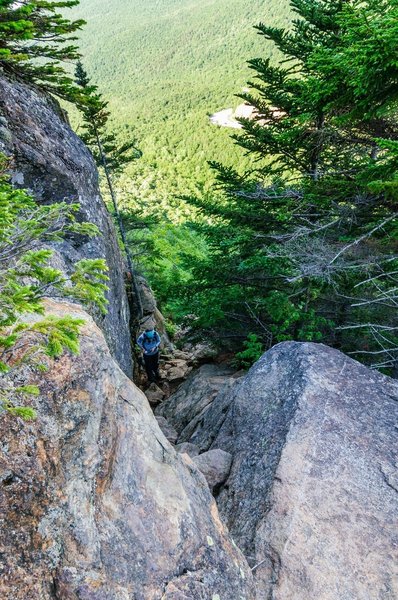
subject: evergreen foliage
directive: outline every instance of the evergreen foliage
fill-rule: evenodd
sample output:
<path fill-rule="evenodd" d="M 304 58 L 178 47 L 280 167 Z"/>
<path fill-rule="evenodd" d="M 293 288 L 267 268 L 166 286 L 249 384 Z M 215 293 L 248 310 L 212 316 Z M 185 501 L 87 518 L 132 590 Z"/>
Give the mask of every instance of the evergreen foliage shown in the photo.
<path fill-rule="evenodd" d="M 102 313 L 106 312 L 107 269 L 104 261 L 100 259 L 78 261 L 71 276 L 67 277 L 59 270 L 51 266 L 50 261 L 53 251 L 44 244 L 61 241 L 67 233 L 91 236 L 99 234 L 95 225 L 77 222 L 75 217 L 79 206 L 64 203 L 42 206 L 38 206 L 32 197 L 23 190 L 13 189 L 5 176 L 6 160 L 2 156 L 2 173 L 0 182 L 0 407 L 13 414 L 34 419 L 35 413 L 33 409 L 21 405 L 28 397 L 39 393 L 38 387 L 16 383 L 23 379 L 22 369 L 26 364 L 39 370 L 46 369 L 46 359 L 59 357 L 66 350 L 75 353 L 79 351 L 79 332 L 84 321 L 67 315 L 60 317 L 46 314 L 42 299 L 47 296 L 77 299 L 90 307 L 99 309 Z"/>
<path fill-rule="evenodd" d="M 261 341 L 256 334 L 249 334 L 246 341 L 242 343 L 244 348 L 242 351 L 236 353 L 233 363 L 237 368 L 247 369 L 251 367 L 254 363 L 260 359 L 264 351 L 264 347 Z"/>
<path fill-rule="evenodd" d="M 80 137 L 92 151 L 98 167 L 102 169 L 105 175 L 107 186 L 107 190 L 111 198 L 123 248 L 125 252 L 133 290 L 133 294 L 138 319 L 142 318 L 143 310 L 133 262 L 127 241 L 124 224 L 119 208 L 113 180 L 116 175 L 121 173 L 126 165 L 141 156 L 140 151 L 136 148 L 135 141 L 131 141 L 118 145 L 115 133 L 107 133 L 106 128 L 109 116 L 107 109 L 107 103 L 98 92 L 97 87 L 90 84 L 90 80 L 80 61 L 78 61 L 75 73 L 76 82 L 81 90 L 77 104 L 83 115 L 83 132 Z"/>
<path fill-rule="evenodd" d="M 21 1 L 7 0 L 0 0 L 0 67 L 5 71 L 31 82 L 35 82 L 50 92 L 67 99 L 72 99 L 74 95 L 74 86 L 73 81 L 61 64 L 65 61 L 76 60 L 79 56 L 75 34 L 85 23 L 83 19 L 69 20 L 63 14 L 64 9 L 76 6 L 80 0 L 53 1 L 49 0 L 25 0 Z"/>
<path fill-rule="evenodd" d="M 108 171 L 114 175 L 120 174 L 129 163 L 141 157 L 141 153 L 137 148 L 135 139 L 122 143 L 119 142 L 115 133 L 108 130 L 108 122 L 110 115 L 107 102 L 98 91 L 98 87 L 92 84 L 81 62 L 78 61 L 75 72 L 75 81 L 79 88 L 79 93 L 76 98 L 76 102 L 83 117 L 83 122 L 79 134 L 84 143 L 89 147 L 99 168 L 104 168 L 104 159 Z"/>
<path fill-rule="evenodd" d="M 71 12 L 75 18 L 87 19 L 87 25 L 82 32 L 80 44 L 85 66 L 102 93 L 109 99 L 111 129 L 117 132 L 120 140 L 128 141 L 132 127 L 143 153 L 142 160 L 130 164 L 118 186 L 153 204 L 161 203 L 169 215 L 175 211 L 175 206 L 170 208 L 170 198 L 209 187 L 212 177 L 207 160 L 232 160 L 234 165 L 246 164 L 245 159 L 230 139 L 230 130 L 210 124 L 209 115 L 225 108 L 236 108 L 239 102 L 234 94 L 246 84 L 245 61 L 262 48 L 259 40 L 252 33 L 252 26 L 264 12 L 273 23 L 287 23 L 288 0 L 209 0 L 159 0 L 155 3 L 143 0 L 85 0 Z"/>
<path fill-rule="evenodd" d="M 367 357 L 377 367 L 394 367 L 398 357 L 398 343 L 395 305 L 398 265 L 397 246 L 397 94 L 398 68 L 397 61 L 398 5 L 396 0 L 357 2 L 294 0 L 291 5 L 298 15 L 288 31 L 262 24 L 257 27 L 262 38 L 272 41 L 284 56 L 278 66 L 272 66 L 269 59 L 255 59 L 249 63 L 255 74 L 248 93 L 241 97 L 256 108 L 255 119 L 241 119 L 244 133 L 234 138 L 253 160 L 253 168 L 243 173 L 213 162 L 221 194 L 190 200 L 201 212 L 204 221 L 197 228 L 207 237 L 211 254 L 193 266 L 194 289 L 189 294 L 190 310 L 199 314 L 198 326 L 209 324 L 223 335 L 239 327 L 243 337 L 248 329 L 260 336 L 266 346 L 287 339 L 326 341 L 360 357 Z"/>

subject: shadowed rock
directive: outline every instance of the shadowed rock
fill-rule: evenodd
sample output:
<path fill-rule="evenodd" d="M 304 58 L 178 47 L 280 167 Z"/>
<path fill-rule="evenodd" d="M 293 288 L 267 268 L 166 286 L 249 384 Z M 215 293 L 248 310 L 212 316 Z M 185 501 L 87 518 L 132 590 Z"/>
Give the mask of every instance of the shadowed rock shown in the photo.
<path fill-rule="evenodd" d="M 171 444 L 175 444 L 178 436 L 177 432 L 172 425 L 169 424 L 167 420 L 163 417 L 159 416 L 156 416 L 156 420 L 163 434 L 166 438 Z"/>
<path fill-rule="evenodd" d="M 160 403 L 163 399 L 165 394 L 164 393 L 155 383 L 151 383 L 149 387 L 144 392 L 150 404 L 155 406 Z"/>
<path fill-rule="evenodd" d="M 227 367 L 207 363 L 191 374 L 188 378 L 172 396 L 161 404 L 155 411 L 157 415 L 164 416 L 175 428 L 178 432 L 178 443 L 189 441 L 195 442 L 195 431 L 201 427 L 201 423 L 204 417 L 211 405 L 219 390 L 225 388 L 225 384 L 233 382 L 233 370 Z"/>
<path fill-rule="evenodd" d="M 230 474 L 217 499 L 220 513 L 237 543 L 255 567 L 259 600 L 377 600 L 393 600 L 398 598 L 398 510 L 397 459 L 398 437 L 398 382 L 368 369 L 337 351 L 320 344 L 281 343 L 265 354 L 234 387 L 216 397 L 207 412 L 201 428 L 191 440 L 200 446 L 208 444 L 210 430 L 213 441 L 211 448 L 220 448 L 232 454 L 233 462 Z"/>
<path fill-rule="evenodd" d="M 232 462 L 232 455 L 229 453 L 219 449 L 214 449 L 193 458 L 195 463 L 204 475 L 211 491 L 212 491 L 226 480 L 230 471 Z"/>
<path fill-rule="evenodd" d="M 197 456 L 199 453 L 199 449 L 196 445 L 191 443 L 183 442 L 184 443 L 178 444 L 175 448 L 175 450 L 180 453 L 184 453 L 188 454 L 191 458 Z"/>

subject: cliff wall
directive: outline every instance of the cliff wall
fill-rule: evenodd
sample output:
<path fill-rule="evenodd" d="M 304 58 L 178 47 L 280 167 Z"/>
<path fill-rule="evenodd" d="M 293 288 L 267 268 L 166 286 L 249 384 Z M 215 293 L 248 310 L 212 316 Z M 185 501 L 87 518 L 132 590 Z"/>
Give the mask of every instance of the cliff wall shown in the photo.
<path fill-rule="evenodd" d="M 56 101 L 50 98 L 39 90 L 16 81 L 11 81 L 0 74 L 0 150 L 12 158 L 12 177 L 15 185 L 29 189 L 40 203 L 52 203 L 63 201 L 80 204 L 79 220 L 91 222 L 98 226 L 101 236 L 91 239 L 80 236 L 69 237 L 61 244 L 56 244 L 58 265 L 67 272 L 78 259 L 85 258 L 106 258 L 110 277 L 108 297 L 109 301 L 108 314 L 104 317 L 95 314 L 96 321 L 103 330 L 111 352 L 125 373 L 131 376 L 132 366 L 129 324 L 130 315 L 124 282 L 125 265 L 119 249 L 113 224 L 100 195 L 98 185 L 98 173 L 91 154 L 76 134 L 72 131 Z"/>
<path fill-rule="evenodd" d="M 218 517 L 217 507 L 204 478 L 188 457 L 177 454 L 161 432 L 145 397 L 123 373 L 111 357 L 102 333 L 87 314 L 76 305 L 50 302 L 46 305 L 49 313 L 59 315 L 68 314 L 85 319 L 79 356 L 66 355 L 51 363 L 50 369 L 44 374 L 25 371 L 25 379 L 40 386 L 40 396 L 32 400 L 38 412 L 37 421 L 29 423 L 4 414 L 0 420 L 0 508 L 1 520 L 0 543 L 0 597 L 5 600 L 252 600 L 254 596 L 250 569 Z"/>

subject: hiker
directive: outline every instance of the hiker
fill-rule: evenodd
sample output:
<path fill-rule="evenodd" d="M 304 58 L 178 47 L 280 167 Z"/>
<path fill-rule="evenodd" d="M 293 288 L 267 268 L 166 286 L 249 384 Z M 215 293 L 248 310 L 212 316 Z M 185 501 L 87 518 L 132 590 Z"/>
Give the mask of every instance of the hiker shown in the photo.
<path fill-rule="evenodd" d="M 154 328 L 148 328 L 137 338 L 137 343 L 143 351 L 143 355 L 145 367 L 148 379 L 150 383 L 160 379 L 159 368 L 159 349 L 161 342 L 161 338 Z"/>

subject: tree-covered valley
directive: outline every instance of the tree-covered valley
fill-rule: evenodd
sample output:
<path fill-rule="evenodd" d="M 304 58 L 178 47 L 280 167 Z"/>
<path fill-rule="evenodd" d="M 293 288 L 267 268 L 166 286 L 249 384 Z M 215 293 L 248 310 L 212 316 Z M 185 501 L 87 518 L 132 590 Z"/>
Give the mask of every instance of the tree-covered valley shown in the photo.
<path fill-rule="evenodd" d="M 266 18 L 276 25 L 287 24 L 288 2 L 255 0 L 249 4 L 243 0 L 214 0 L 202 2 L 194 0 L 162 0 L 158 1 L 132 0 L 111 0 L 105 3 L 100 0 L 84 0 L 72 11 L 73 17 L 86 19 L 87 24 L 79 35 L 79 42 L 86 69 L 108 101 L 113 124 L 124 136 L 135 135 L 143 152 L 142 162 L 128 170 L 133 180 L 130 185 L 139 187 L 139 193 L 151 199 L 162 198 L 209 186 L 211 178 L 208 160 L 230 160 L 236 167 L 239 163 L 248 164 L 229 138 L 228 131 L 210 125 L 208 115 L 224 108 L 236 107 L 239 102 L 235 95 L 246 85 L 248 74 L 246 63 L 248 59 L 259 54 L 265 48 L 252 28 L 256 23 Z M 272 55 L 275 51 L 270 43 L 267 50 Z"/>
<path fill-rule="evenodd" d="M 398 0 L 288 0 L 285 5 L 257 0 L 0 0 L 0 598 L 13 600 L 398 600 L 397 497 L 398 333 Z"/>
<path fill-rule="evenodd" d="M 298 0 L 281 6 L 271 2 L 229 2 L 113 2 L 71 1 L 62 7 L 74 21 L 56 21 L 59 39 L 47 46 L 23 42 L 32 38 L 29 21 L 13 34 L 16 43 L 3 63 L 62 99 L 79 134 L 92 151 L 102 175 L 103 192 L 118 223 L 131 272 L 142 272 L 149 280 L 172 330 L 187 321 L 195 336 L 209 338 L 234 352 L 246 367 L 266 349 L 283 340 L 321 341 L 339 348 L 376 367 L 391 370 L 396 366 L 396 145 L 397 141 L 396 0 L 357 2 Z M 209 122 L 209 114 L 244 103 L 251 111 L 238 117 L 240 130 L 215 126 Z M 73 33 L 75 46 L 65 46 L 65 33 Z M 12 8 L 15 14 L 28 8 Z"/>

